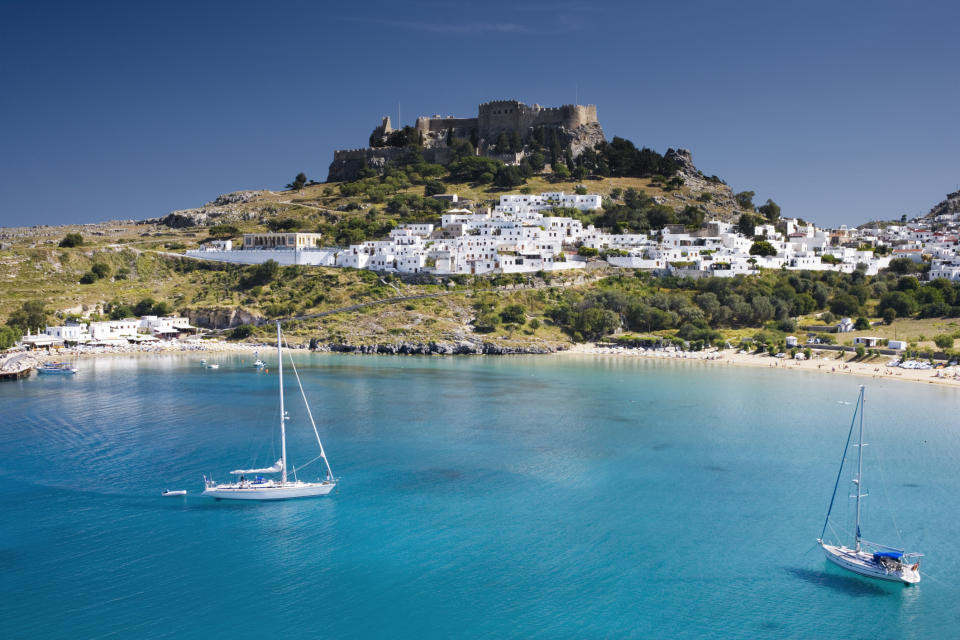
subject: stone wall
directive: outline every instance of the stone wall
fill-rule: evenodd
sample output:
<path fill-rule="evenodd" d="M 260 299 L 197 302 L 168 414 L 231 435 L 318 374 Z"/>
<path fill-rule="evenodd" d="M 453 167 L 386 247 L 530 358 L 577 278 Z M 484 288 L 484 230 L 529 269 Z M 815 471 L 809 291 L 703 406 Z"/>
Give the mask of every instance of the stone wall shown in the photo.
<path fill-rule="evenodd" d="M 535 104 L 530 106 L 516 100 L 486 102 L 479 105 L 477 118 L 433 117 L 417 117 L 415 128 L 423 137 L 425 161 L 446 165 L 452 158 L 452 153 L 446 142 L 448 131 L 456 138 L 470 139 L 475 132 L 480 140 L 479 152 L 486 155 L 501 133 L 518 133 L 525 144 L 533 128 L 541 126 L 556 127 L 561 130 L 561 144 L 570 149 L 574 157 L 605 139 L 597 117 L 596 105 L 566 105 L 548 108 Z M 346 181 L 355 179 L 365 166 L 381 172 L 390 162 L 399 158 L 406 152 L 393 146 L 335 151 L 326 181 Z M 381 137 L 390 131 L 390 118 L 385 118 L 373 133 L 373 137 Z M 516 163 L 523 157 L 522 153 L 516 157 Z"/>

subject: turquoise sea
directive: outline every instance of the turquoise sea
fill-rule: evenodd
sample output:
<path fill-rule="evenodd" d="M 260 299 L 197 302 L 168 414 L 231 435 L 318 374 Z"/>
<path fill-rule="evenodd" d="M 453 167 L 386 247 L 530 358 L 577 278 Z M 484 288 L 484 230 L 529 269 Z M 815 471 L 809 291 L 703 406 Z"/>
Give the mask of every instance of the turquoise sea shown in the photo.
<path fill-rule="evenodd" d="M 203 369 L 197 356 L 84 360 L 76 377 L 39 377 L 0 385 L 0 638 L 954 638 L 960 636 L 960 427 L 960 390 L 900 382 L 696 363 L 584 357 L 391 357 L 298 354 L 297 359 L 340 489 L 321 499 L 255 504 L 219 502 L 199 497 L 204 472 L 224 481 L 230 468 L 271 464 L 278 456 L 276 372 L 248 369 L 249 357 L 221 356 L 219 371 Z M 916 588 L 872 581 L 835 569 L 814 547 L 832 491 L 859 384 L 867 383 L 864 536 L 926 553 Z M 289 377 L 290 459 L 300 465 L 315 457 L 316 445 Z M 163 488 L 190 490 L 187 498 L 161 498 Z M 837 513 L 849 513 L 849 501 L 841 488 Z M 300 472 L 308 479 L 321 472 L 316 463 Z"/>

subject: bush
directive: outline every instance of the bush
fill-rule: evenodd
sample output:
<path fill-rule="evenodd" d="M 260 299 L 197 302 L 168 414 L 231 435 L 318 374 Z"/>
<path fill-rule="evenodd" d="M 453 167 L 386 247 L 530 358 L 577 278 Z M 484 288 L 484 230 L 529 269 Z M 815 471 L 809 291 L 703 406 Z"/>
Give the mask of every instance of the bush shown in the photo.
<path fill-rule="evenodd" d="M 97 276 L 91 272 L 87 272 L 80 277 L 79 284 L 92 284 L 97 281 Z"/>
<path fill-rule="evenodd" d="M 871 325 L 868 319 L 861 316 L 856 319 L 854 327 L 858 331 L 870 329 Z"/>
<path fill-rule="evenodd" d="M 228 336 L 228 340 L 241 340 L 247 338 L 253 334 L 253 325 L 245 325 L 236 326 Z"/>
<path fill-rule="evenodd" d="M 786 333 L 790 333 L 795 331 L 797 327 L 796 321 L 792 318 L 785 318 L 777 322 L 777 328 L 778 330 Z"/>
<path fill-rule="evenodd" d="M 954 336 L 951 334 L 940 334 L 934 338 L 934 342 L 938 348 L 942 350 L 951 349 L 954 343 Z"/>
<path fill-rule="evenodd" d="M 882 314 L 883 322 L 888 325 L 892 324 L 897 317 L 897 313 L 895 309 L 889 307 L 884 309 Z"/>
<path fill-rule="evenodd" d="M 584 257 L 595 257 L 599 255 L 599 250 L 591 247 L 579 247 L 577 250 L 577 254 Z"/>
<path fill-rule="evenodd" d="M 522 324 L 526 321 L 525 310 L 523 306 L 518 304 L 514 304 L 506 307 L 500 314 L 500 318 L 503 323 L 509 323 Z"/>
<path fill-rule="evenodd" d="M 246 275 L 241 280 L 240 284 L 242 288 L 249 288 L 260 285 L 267 285 L 275 279 L 279 272 L 279 264 L 273 260 L 269 260 L 259 265 L 252 266 L 247 268 Z"/>
<path fill-rule="evenodd" d="M 754 242 L 749 251 L 750 255 L 755 255 L 772 257 L 777 255 L 777 250 L 769 242 L 761 240 L 761 241 Z"/>
<path fill-rule="evenodd" d="M 91 272 L 98 278 L 106 278 L 110 276 L 111 270 L 109 266 L 103 263 L 95 263 L 91 268 Z"/>
<path fill-rule="evenodd" d="M 236 226 L 227 224 L 220 224 L 212 226 L 207 230 L 210 237 L 226 238 L 236 236 L 240 234 L 240 230 Z"/>
<path fill-rule="evenodd" d="M 69 233 L 60 241 L 59 246 L 65 248 L 70 248 L 80 246 L 84 243 L 83 238 L 80 233 Z"/>
<path fill-rule="evenodd" d="M 0 350 L 4 350 L 14 346 L 21 336 L 23 334 L 16 328 L 8 326 L 0 326 Z"/>
<path fill-rule="evenodd" d="M 424 196 L 430 196 L 437 195 L 445 193 L 446 189 L 445 185 L 438 180 L 430 180 L 425 183 L 424 192 Z"/>

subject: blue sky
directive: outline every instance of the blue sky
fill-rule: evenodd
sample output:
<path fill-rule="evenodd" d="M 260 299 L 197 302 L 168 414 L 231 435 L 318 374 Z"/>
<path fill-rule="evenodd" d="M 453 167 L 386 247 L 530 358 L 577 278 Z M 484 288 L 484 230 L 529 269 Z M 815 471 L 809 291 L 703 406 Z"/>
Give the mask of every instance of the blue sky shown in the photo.
<path fill-rule="evenodd" d="M 924 213 L 960 183 L 960 85 L 958 81 L 960 4 L 953 2 L 597 2 L 339 2 L 28 2 L 1 0 L 0 15 L 0 225 L 52 224 L 160 216 L 171 210 L 197 206 L 226 191 L 281 187 L 300 171 L 324 180 L 334 149 L 361 147 L 383 114 L 410 124 L 417 115 L 474 116 L 478 102 L 509 98 L 551 106 L 575 101 L 596 104 L 607 136 L 619 135 L 663 152 L 669 147 L 689 147 L 699 168 L 722 177 L 736 190 L 756 190 L 758 202 L 773 198 L 787 214 L 833 225 Z"/>

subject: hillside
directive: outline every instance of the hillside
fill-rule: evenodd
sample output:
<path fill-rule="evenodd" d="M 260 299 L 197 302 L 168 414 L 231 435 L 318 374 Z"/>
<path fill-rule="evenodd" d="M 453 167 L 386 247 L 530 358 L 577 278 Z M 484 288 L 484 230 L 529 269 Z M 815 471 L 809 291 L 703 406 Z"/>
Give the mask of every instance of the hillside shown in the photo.
<path fill-rule="evenodd" d="M 183 252 L 213 238 L 239 238 L 245 232 L 292 230 L 322 232 L 327 243 L 341 246 L 384 237 L 400 222 L 437 222 L 447 206 L 428 193 L 456 194 L 476 211 L 495 205 L 501 193 L 586 190 L 604 196 L 604 209 L 595 212 L 563 211 L 598 226 L 644 232 L 674 222 L 695 226 L 712 218 L 735 222 L 745 211 L 727 185 L 716 178 L 706 178 L 694 166 L 688 152 L 671 150 L 672 176 L 560 178 L 546 171 L 523 176 L 513 188 L 495 186 L 492 174 L 510 173 L 493 159 L 466 157 L 445 167 L 424 162 L 414 151 L 405 162 L 351 182 L 311 184 L 298 175 L 296 189 L 245 191 L 222 195 L 203 206 L 150 220 L 56 227 L 34 227 L 0 230 L 0 319 L 31 329 L 57 318 L 179 312 L 204 328 L 254 327 L 248 339 L 268 338 L 269 330 L 260 325 L 273 318 L 300 318 L 289 323 L 288 334 L 296 341 L 345 348 L 418 350 L 461 351 L 540 351 L 557 349 L 576 341 L 603 339 L 625 329 L 628 334 L 705 344 L 756 337 L 760 343 L 779 341 L 802 326 L 829 323 L 831 314 L 895 319 L 898 327 L 906 316 L 932 318 L 960 312 L 960 296 L 951 288 L 912 288 L 896 280 L 911 269 L 879 276 L 785 273 L 694 282 L 611 268 L 601 260 L 590 261 L 586 270 L 559 275 L 535 274 L 435 277 L 425 273 L 402 277 L 349 269 L 232 265 L 184 257 Z M 24 326 L 24 304 L 33 300 L 46 307 Z M 60 246 L 70 233 L 83 236 L 79 246 Z M 928 336 L 917 334 L 914 341 L 922 344 Z M 627 142 L 620 145 L 643 156 Z"/>

